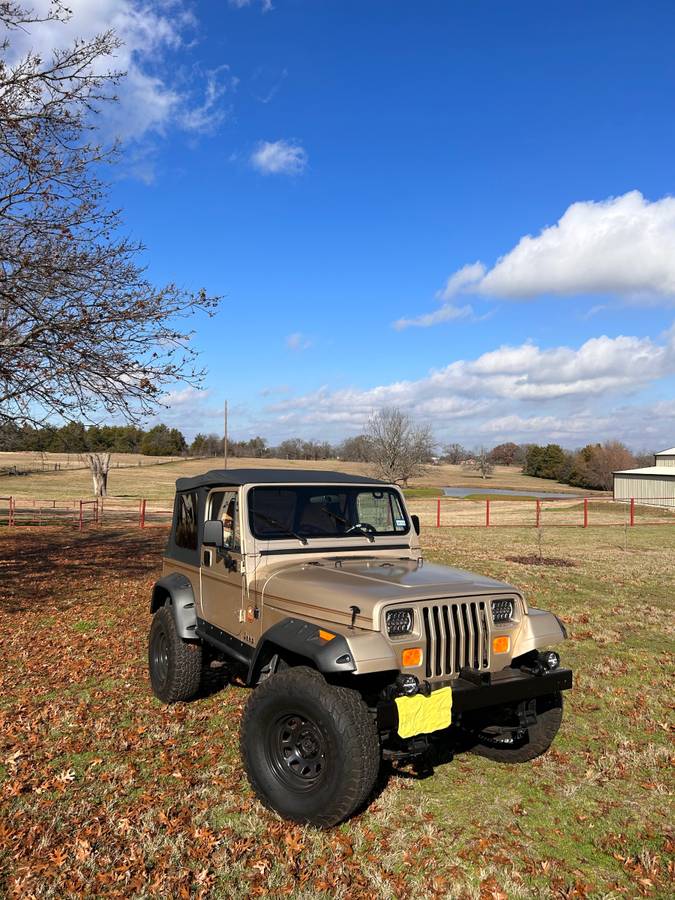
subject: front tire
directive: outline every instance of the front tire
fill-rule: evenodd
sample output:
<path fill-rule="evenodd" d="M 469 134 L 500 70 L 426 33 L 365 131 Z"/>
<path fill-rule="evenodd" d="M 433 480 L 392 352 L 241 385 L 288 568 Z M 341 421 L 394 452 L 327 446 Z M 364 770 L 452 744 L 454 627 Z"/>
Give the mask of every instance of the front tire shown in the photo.
<path fill-rule="evenodd" d="M 549 748 L 556 736 L 562 722 L 563 702 L 561 694 L 547 697 L 542 697 L 537 700 L 537 719 L 535 724 L 520 732 L 515 729 L 510 733 L 502 734 L 493 733 L 489 725 L 472 735 L 472 745 L 469 749 L 474 754 L 500 763 L 521 763 L 530 761 L 544 754 Z"/>
<path fill-rule="evenodd" d="M 263 681 L 254 691 L 247 704 L 241 727 L 241 753 L 249 782 L 260 801 L 283 817 L 299 823 L 330 827 L 349 817 L 363 804 L 372 791 L 379 769 L 381 752 L 378 735 L 373 718 L 357 691 L 329 685 L 320 673 L 307 667 L 296 667 L 278 673 Z"/>
<path fill-rule="evenodd" d="M 190 699 L 196 695 L 200 687 L 202 667 L 202 649 L 201 644 L 185 641 L 181 638 L 177 631 L 173 614 L 169 607 L 163 606 L 155 612 L 150 631 L 148 645 L 148 661 L 151 685 L 156 697 L 166 703 Z"/>

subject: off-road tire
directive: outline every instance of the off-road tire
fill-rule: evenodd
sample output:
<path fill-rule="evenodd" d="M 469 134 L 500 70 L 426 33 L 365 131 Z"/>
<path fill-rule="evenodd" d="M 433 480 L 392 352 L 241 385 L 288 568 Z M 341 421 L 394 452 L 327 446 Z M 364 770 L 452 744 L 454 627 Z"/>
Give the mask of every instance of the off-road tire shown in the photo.
<path fill-rule="evenodd" d="M 501 763 L 521 763 L 530 761 L 544 754 L 549 748 L 556 736 L 561 725 L 563 712 L 563 701 L 561 694 L 537 699 L 537 722 L 527 729 L 526 735 L 508 746 L 499 746 L 497 742 L 474 736 L 470 750 L 473 754 Z"/>
<path fill-rule="evenodd" d="M 240 748 L 246 774 L 257 797 L 266 807 L 293 821 L 324 827 L 333 826 L 347 818 L 363 805 L 373 789 L 379 770 L 381 755 L 379 738 L 373 717 L 357 690 L 329 685 L 319 672 L 305 666 L 291 668 L 274 674 L 255 688 L 246 706 L 241 727 Z M 303 734 L 311 748 L 307 759 L 297 754 L 304 753 Z M 305 768 L 311 770 L 309 774 L 302 774 Z"/>
<path fill-rule="evenodd" d="M 202 648 L 200 644 L 183 640 L 177 632 L 174 617 L 170 607 L 164 606 L 155 612 L 150 629 L 148 644 L 148 661 L 151 685 L 154 693 L 159 699 L 167 703 L 190 699 L 196 695 L 200 686 L 202 671 Z"/>

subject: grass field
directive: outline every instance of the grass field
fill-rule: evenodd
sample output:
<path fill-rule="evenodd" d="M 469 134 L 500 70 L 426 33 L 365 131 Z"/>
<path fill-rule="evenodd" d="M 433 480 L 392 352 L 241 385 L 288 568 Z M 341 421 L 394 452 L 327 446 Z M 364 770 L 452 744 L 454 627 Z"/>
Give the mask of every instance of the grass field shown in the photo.
<path fill-rule="evenodd" d="M 177 477 L 190 476 L 221 467 L 221 460 L 179 460 L 158 466 L 137 465 L 139 458 L 146 463 L 150 457 L 135 457 L 131 467 L 111 470 L 108 487 L 110 497 L 129 498 L 168 499 L 173 497 Z M 500 489 L 515 489 L 524 493 L 528 491 L 549 491 L 578 494 L 578 489 L 552 481 L 523 475 L 518 467 L 497 466 L 492 476 L 486 480 L 460 466 L 439 465 L 429 467 L 425 475 L 410 482 L 411 489 L 427 488 L 437 490 L 425 496 L 435 496 L 438 489 L 447 486 L 490 487 Z M 86 498 L 92 495 L 92 480 L 87 470 L 63 470 L 42 472 L 26 476 L 0 476 L 0 495 L 49 499 L 56 498 Z M 304 461 L 250 458 L 230 460 L 231 468 L 267 467 L 301 469 L 333 469 L 359 475 L 373 474 L 369 465 L 332 460 Z M 4 464 L 0 453 L 0 467 Z"/>
<path fill-rule="evenodd" d="M 14 452 L 0 451 L 0 470 L 15 467 L 20 470 L 39 470 L 49 472 L 86 468 L 86 463 L 80 454 L 74 453 L 57 453 L 47 452 L 43 453 L 28 451 Z M 180 461 L 179 457 L 154 457 L 141 454 L 129 453 L 111 453 L 111 463 L 113 468 L 143 465 L 154 465 L 173 460 Z"/>
<path fill-rule="evenodd" d="M 673 585 L 675 578 L 675 529 L 643 527 L 633 531 L 628 552 L 619 529 L 556 529 L 553 554 L 575 563 L 569 568 L 549 570 L 506 560 L 535 551 L 533 530 L 423 529 L 426 556 L 510 581 L 524 588 L 531 602 L 562 615 L 571 631 L 562 658 L 575 669 L 576 687 L 567 697 L 564 725 L 550 754 L 520 767 L 502 767 L 470 755 L 459 755 L 422 780 L 406 769 L 391 776 L 367 811 L 335 831 L 321 832 L 286 824 L 257 805 L 242 775 L 237 748 L 238 722 L 248 693 L 243 687 L 227 685 L 192 703 L 165 707 L 149 693 L 145 660 L 149 597 L 167 535 L 163 528 L 141 531 L 0 530 L 0 745 L 0 892 L 15 897 L 97 896 L 366 898 L 441 897 L 474 898 L 671 897 L 673 869 L 672 802 L 673 778 Z"/>

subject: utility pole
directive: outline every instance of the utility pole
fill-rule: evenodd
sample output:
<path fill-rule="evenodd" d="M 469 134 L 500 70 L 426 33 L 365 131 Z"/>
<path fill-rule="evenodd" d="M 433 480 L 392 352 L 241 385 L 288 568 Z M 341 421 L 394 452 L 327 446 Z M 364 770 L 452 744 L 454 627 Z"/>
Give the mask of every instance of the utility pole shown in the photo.
<path fill-rule="evenodd" d="M 223 448 L 224 456 L 224 468 L 227 469 L 228 461 L 228 406 L 227 399 L 224 403 L 224 444 Z"/>

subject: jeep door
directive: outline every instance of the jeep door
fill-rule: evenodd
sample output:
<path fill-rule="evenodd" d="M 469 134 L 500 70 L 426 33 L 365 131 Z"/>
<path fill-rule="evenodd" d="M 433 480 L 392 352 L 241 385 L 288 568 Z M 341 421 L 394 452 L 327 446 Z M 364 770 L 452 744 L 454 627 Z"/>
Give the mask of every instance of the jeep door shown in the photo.
<path fill-rule="evenodd" d="M 223 522 L 225 544 L 224 553 L 219 553 L 215 547 L 202 547 L 200 561 L 201 601 L 203 619 L 230 635 L 237 636 L 241 629 L 241 615 L 244 603 L 243 549 L 241 539 L 240 498 L 237 489 L 218 489 L 211 492 L 207 498 L 205 514 L 207 519 L 218 519 Z"/>

